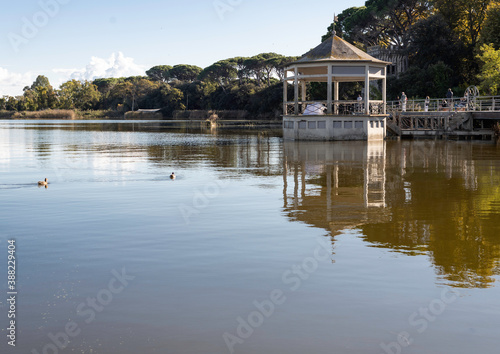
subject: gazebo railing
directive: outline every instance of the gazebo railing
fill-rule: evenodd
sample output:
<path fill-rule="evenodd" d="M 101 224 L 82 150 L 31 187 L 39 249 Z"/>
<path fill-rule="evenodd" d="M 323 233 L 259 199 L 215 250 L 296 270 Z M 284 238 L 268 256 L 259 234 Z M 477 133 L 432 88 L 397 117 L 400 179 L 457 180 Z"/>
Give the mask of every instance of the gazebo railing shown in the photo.
<path fill-rule="evenodd" d="M 385 105 L 384 101 L 371 101 L 369 102 L 370 106 L 370 114 L 373 115 L 377 115 L 384 114 L 384 105 Z"/>
<path fill-rule="evenodd" d="M 328 111 L 328 101 L 300 101 L 297 103 L 298 113 L 295 109 L 295 102 L 284 102 L 284 115 L 325 115 Z M 331 114 L 334 115 L 346 116 L 353 115 L 362 115 L 366 114 L 365 109 L 365 102 L 356 100 L 340 100 L 338 101 L 332 101 Z M 370 101 L 369 104 L 370 107 L 369 112 L 370 115 L 383 115 L 384 101 Z"/>

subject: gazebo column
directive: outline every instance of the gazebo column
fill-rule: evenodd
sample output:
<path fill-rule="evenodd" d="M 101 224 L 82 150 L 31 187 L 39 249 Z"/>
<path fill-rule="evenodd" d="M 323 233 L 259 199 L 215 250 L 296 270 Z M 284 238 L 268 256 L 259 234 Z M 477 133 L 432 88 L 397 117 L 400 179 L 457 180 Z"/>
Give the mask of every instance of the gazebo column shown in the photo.
<path fill-rule="evenodd" d="M 327 78 L 327 114 L 332 114 L 332 66 L 330 65 L 328 65 Z"/>
<path fill-rule="evenodd" d="M 284 78 L 283 95 L 283 115 L 287 115 L 288 114 L 287 110 L 288 92 L 288 83 L 287 74 L 287 70 L 285 70 L 284 74 Z"/>
<path fill-rule="evenodd" d="M 336 81 L 334 83 L 334 101 L 336 102 L 335 105 L 334 114 L 338 115 L 338 108 L 339 108 L 337 103 L 339 100 L 339 83 L 340 82 Z"/>
<path fill-rule="evenodd" d="M 365 106 L 365 110 L 364 110 L 366 115 L 369 115 L 370 113 L 369 100 L 370 102 L 370 89 L 369 70 L 369 65 L 366 65 L 365 68 L 365 100 L 364 98 Z"/>
<path fill-rule="evenodd" d="M 304 107 L 304 103 L 306 100 L 306 83 L 303 79 L 303 81 L 301 81 L 301 99 L 303 107 Z"/>
<path fill-rule="evenodd" d="M 299 115 L 299 110 L 298 99 L 299 95 L 298 80 L 298 69 L 296 66 L 294 69 L 294 113 L 295 115 Z"/>
<path fill-rule="evenodd" d="M 382 114 L 386 114 L 387 110 L 387 94 L 386 96 L 387 80 L 385 75 L 382 81 L 382 97 L 383 103 Z"/>

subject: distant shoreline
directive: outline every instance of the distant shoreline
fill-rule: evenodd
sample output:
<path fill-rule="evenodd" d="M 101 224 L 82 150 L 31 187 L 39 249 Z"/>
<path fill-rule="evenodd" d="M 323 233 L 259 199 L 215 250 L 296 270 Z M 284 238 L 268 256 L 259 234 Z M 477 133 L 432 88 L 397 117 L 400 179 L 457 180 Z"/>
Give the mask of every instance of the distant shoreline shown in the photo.
<path fill-rule="evenodd" d="M 272 129 L 281 128 L 282 124 L 281 118 L 256 117 L 252 119 L 247 118 L 225 116 L 218 119 L 214 119 L 198 117 L 190 117 L 187 119 L 181 116 L 171 117 L 166 117 L 156 114 L 124 114 L 123 112 L 111 111 L 85 111 L 63 110 L 45 110 L 43 111 L 0 111 L 0 120 L 58 120 L 65 121 L 88 120 L 100 120 L 119 121 L 123 122 L 130 121 L 153 121 L 173 127 L 192 127 L 215 128 L 219 127 L 224 128 L 263 128 Z"/>
<path fill-rule="evenodd" d="M 253 123 L 258 122 L 281 123 L 281 117 L 259 116 L 252 116 L 245 111 L 205 111 L 201 110 L 185 111 L 174 111 L 173 117 L 165 117 L 158 111 L 154 112 L 140 111 L 132 111 L 124 112 L 120 111 L 104 110 L 78 111 L 79 110 L 56 110 L 26 111 L 12 111 L 0 110 L 0 119 L 15 120 L 147 120 L 170 121 L 182 121 L 205 122 L 217 124 L 228 121 L 237 122 L 246 122 Z"/>
<path fill-rule="evenodd" d="M 24 120 L 35 119 L 52 119 L 69 120 L 86 119 L 90 120 L 101 119 L 123 119 L 124 115 L 123 112 L 102 110 L 92 111 L 61 110 L 57 109 L 55 110 L 29 111 L 6 111 L 4 110 L 0 111 L 0 119 Z"/>

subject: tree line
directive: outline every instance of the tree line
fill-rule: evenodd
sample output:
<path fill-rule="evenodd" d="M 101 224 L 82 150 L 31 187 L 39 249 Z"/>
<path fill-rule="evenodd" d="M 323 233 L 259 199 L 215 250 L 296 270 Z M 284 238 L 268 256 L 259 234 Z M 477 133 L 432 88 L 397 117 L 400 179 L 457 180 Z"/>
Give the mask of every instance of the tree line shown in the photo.
<path fill-rule="evenodd" d="M 500 78 L 500 1 L 483 0 L 367 0 L 364 6 L 348 8 L 338 15 L 338 20 L 334 26 L 338 35 L 365 50 L 370 46 L 377 45 L 384 47 L 392 46 L 408 57 L 409 69 L 397 78 L 388 81 L 388 96 L 394 98 L 403 91 L 411 97 L 444 97 L 448 88 L 453 88 L 455 92 L 459 92 L 471 85 L 478 86 L 482 95 L 497 95 Z M 333 23 L 329 28 L 329 33 L 323 37 L 327 37 L 333 28 Z"/>
<path fill-rule="evenodd" d="M 182 64 L 173 66 L 167 65 L 155 66 L 146 71 L 146 76 L 139 76 L 119 78 L 101 78 L 90 81 L 71 80 L 64 83 L 57 89 L 53 88 L 48 78 L 42 75 L 38 76 L 31 86 L 25 86 L 23 95 L 15 97 L 7 96 L 0 98 L 0 109 L 14 111 L 33 111 L 49 109 L 104 110 L 114 110 L 125 111 L 141 109 L 162 109 L 164 116 L 170 116 L 174 110 L 246 110 L 255 115 L 265 116 L 278 115 L 282 98 L 281 80 L 284 76 L 284 68 L 288 63 L 295 61 L 298 57 L 288 57 L 274 53 L 263 53 L 252 57 L 236 57 L 219 61 L 203 69 L 197 66 Z"/>
<path fill-rule="evenodd" d="M 348 8 L 338 15 L 338 20 L 329 26 L 323 40 L 330 36 L 334 25 L 337 34 L 362 49 L 375 45 L 383 47 L 393 46 L 409 60 L 409 69 L 397 77 L 388 79 L 388 97 L 394 99 L 403 91 L 410 97 L 443 97 L 449 87 L 458 94 L 471 85 L 479 86 L 482 95 L 498 95 L 500 79 L 500 1 L 495 0 L 367 0 L 364 6 Z M 45 76 L 38 76 L 31 86 L 25 87 L 23 95 L 15 97 L 5 96 L 0 99 L 0 110 L 32 111 L 48 109 L 115 110 L 122 111 L 161 108 L 164 116 L 170 116 L 174 110 L 246 110 L 256 116 L 279 116 L 281 109 L 284 68 L 299 57 L 289 57 L 274 53 L 263 53 L 252 57 L 238 57 L 221 60 L 205 68 L 192 65 L 157 65 L 146 71 L 146 75 L 122 78 L 102 78 L 91 81 L 69 80 L 55 90 Z M 308 84 L 308 98 L 314 98 L 316 92 L 322 88 Z M 352 84 L 343 95 L 352 96 L 358 87 Z"/>

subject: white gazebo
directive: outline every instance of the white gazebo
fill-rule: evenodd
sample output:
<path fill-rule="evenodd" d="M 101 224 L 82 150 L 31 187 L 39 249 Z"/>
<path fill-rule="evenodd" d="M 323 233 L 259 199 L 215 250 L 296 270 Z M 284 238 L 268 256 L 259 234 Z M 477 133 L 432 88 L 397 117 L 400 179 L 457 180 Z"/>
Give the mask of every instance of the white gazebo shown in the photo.
<path fill-rule="evenodd" d="M 390 63 L 372 57 L 334 34 L 318 46 L 302 56 L 299 60 L 290 64 L 285 70 L 283 108 L 283 126 L 285 139 L 304 140 L 365 140 L 384 139 L 386 134 L 386 68 Z M 341 84 L 348 82 L 364 82 L 364 95 L 347 100 L 339 100 L 339 88 Z M 326 82 L 327 90 L 326 98 L 319 100 L 307 100 L 306 86 L 307 82 Z M 370 83 L 373 81 L 381 82 L 381 99 L 375 100 L 370 97 Z M 294 92 L 294 101 L 288 101 L 288 94 L 289 84 L 293 84 Z"/>

